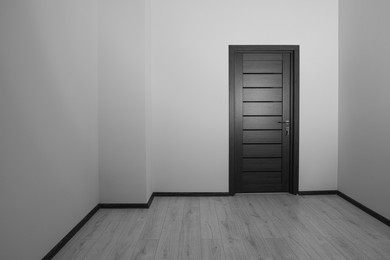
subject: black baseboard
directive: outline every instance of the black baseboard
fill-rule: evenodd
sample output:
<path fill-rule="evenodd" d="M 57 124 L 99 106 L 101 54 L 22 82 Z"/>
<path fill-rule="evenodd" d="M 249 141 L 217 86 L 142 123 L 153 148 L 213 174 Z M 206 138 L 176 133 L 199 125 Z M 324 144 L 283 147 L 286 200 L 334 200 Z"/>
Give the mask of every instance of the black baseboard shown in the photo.
<path fill-rule="evenodd" d="M 64 247 L 66 243 L 70 241 L 73 236 L 84 226 L 87 222 L 99 209 L 99 205 L 96 205 L 77 225 L 58 243 L 41 259 L 44 260 L 49 260 L 51 259 Z"/>
<path fill-rule="evenodd" d="M 367 207 L 355 200 L 343 193 L 339 191 L 337 191 L 337 195 L 339 195 L 339 196 L 352 204 L 365 212 L 383 223 L 390 227 L 390 220 L 376 212 Z"/>
<path fill-rule="evenodd" d="M 308 195 L 335 195 L 339 192 L 336 190 L 320 190 L 316 191 L 300 191 L 299 190 L 298 195 L 303 195 L 301 196 Z"/>
<path fill-rule="evenodd" d="M 116 209 L 125 208 L 149 208 L 153 200 L 155 195 L 154 196 L 154 192 L 150 197 L 147 203 L 100 203 L 99 206 L 101 208 L 109 208 L 113 209 L 118 208 Z"/>
<path fill-rule="evenodd" d="M 209 197 L 226 196 L 230 196 L 230 193 L 228 192 L 154 192 L 152 196 L 157 197 L 157 196 L 162 197 Z"/>
<path fill-rule="evenodd" d="M 153 201 L 155 195 L 154 194 L 153 192 L 149 199 L 147 203 L 148 209 L 150 207 Z"/>
<path fill-rule="evenodd" d="M 101 207 L 99 208 L 106 209 L 115 209 L 132 208 L 149 208 L 149 207 L 148 203 L 102 203 L 98 205 Z"/>

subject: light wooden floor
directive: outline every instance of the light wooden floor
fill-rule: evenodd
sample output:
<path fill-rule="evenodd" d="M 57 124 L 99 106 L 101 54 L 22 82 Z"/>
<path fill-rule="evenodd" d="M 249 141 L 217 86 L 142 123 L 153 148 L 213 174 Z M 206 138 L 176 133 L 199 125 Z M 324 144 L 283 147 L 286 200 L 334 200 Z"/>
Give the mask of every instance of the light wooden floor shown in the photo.
<path fill-rule="evenodd" d="M 262 194 L 258 195 L 237 195 L 233 197 L 156 197 L 150 209 L 100 209 L 82 229 L 57 255 L 55 259 L 161 259 L 193 259 L 197 260 L 208 259 L 390 259 L 390 228 L 373 218 L 336 195 L 318 196 L 296 196 L 288 194 Z"/>

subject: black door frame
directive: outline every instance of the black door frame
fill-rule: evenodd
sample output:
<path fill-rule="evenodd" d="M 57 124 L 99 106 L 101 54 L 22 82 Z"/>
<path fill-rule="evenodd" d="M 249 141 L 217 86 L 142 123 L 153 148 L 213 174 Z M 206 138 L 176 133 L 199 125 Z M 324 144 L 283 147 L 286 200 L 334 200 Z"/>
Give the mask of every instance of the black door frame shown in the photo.
<path fill-rule="evenodd" d="M 292 71 L 291 75 L 292 79 L 291 95 L 292 99 L 290 103 L 291 136 L 290 141 L 290 175 L 289 192 L 293 194 L 298 194 L 299 170 L 299 45 L 229 45 L 229 191 L 230 195 L 234 195 L 236 192 L 235 181 L 235 131 L 235 111 L 235 79 L 234 81 L 235 73 L 235 53 L 244 53 L 261 51 L 262 52 L 273 52 L 277 51 L 280 52 L 291 53 L 291 57 Z"/>

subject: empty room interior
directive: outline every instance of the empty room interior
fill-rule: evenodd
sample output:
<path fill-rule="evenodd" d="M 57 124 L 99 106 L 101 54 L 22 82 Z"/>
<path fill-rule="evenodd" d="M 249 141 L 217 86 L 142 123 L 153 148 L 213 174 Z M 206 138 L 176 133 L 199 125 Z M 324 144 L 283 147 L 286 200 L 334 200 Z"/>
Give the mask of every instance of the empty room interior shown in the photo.
<path fill-rule="evenodd" d="M 390 61 L 390 2 L 386 0 L 134 0 L 17 0 L 2 0 L 0 8 L 0 260 L 65 259 L 390 259 L 390 116 Z"/>

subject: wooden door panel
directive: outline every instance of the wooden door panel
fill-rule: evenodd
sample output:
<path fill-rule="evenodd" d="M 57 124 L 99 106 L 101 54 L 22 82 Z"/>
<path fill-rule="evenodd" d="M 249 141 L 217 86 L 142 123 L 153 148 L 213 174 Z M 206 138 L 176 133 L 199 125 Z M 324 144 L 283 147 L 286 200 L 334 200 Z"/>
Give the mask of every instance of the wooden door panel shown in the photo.
<path fill-rule="evenodd" d="M 249 144 L 268 143 L 281 143 L 282 139 L 282 133 L 283 132 L 275 130 L 277 131 L 269 130 L 271 131 L 243 131 L 243 144 Z"/>
<path fill-rule="evenodd" d="M 243 144 L 243 157 L 281 157 L 282 155 L 282 145 L 280 144 L 275 144 L 247 145 Z"/>
<path fill-rule="evenodd" d="M 278 88 L 282 87 L 282 74 L 244 74 L 243 77 L 243 87 L 268 87 L 273 88 L 277 87 Z"/>
<path fill-rule="evenodd" d="M 243 115 L 281 115 L 282 113 L 282 103 L 278 102 L 279 103 L 243 103 L 242 108 L 243 106 Z"/>
<path fill-rule="evenodd" d="M 244 158 L 243 160 L 242 169 L 244 172 L 247 171 L 281 171 L 281 158 Z"/>
<path fill-rule="evenodd" d="M 252 129 L 281 129 L 283 124 L 279 123 L 283 120 L 281 116 L 273 117 L 254 117 L 250 116 L 252 117 L 243 117 L 243 130 Z"/>
<path fill-rule="evenodd" d="M 260 184 L 256 183 L 247 184 L 249 183 L 242 183 L 241 186 L 241 192 L 247 192 L 247 193 L 251 192 L 255 193 L 262 192 L 281 192 L 285 191 L 285 188 L 281 185 L 283 184 L 264 183 Z"/>
<path fill-rule="evenodd" d="M 279 172 L 244 172 L 242 176 L 242 182 L 245 184 L 262 184 L 266 183 L 271 184 L 281 184 L 281 173 Z"/>
<path fill-rule="evenodd" d="M 280 88 L 263 88 L 265 89 L 257 88 L 244 88 L 243 91 L 243 101 L 282 101 L 282 89 Z"/>
<path fill-rule="evenodd" d="M 243 61 L 243 73 L 282 73 L 282 61 L 261 61 L 255 60 L 257 61 L 250 60 L 252 61 Z"/>

